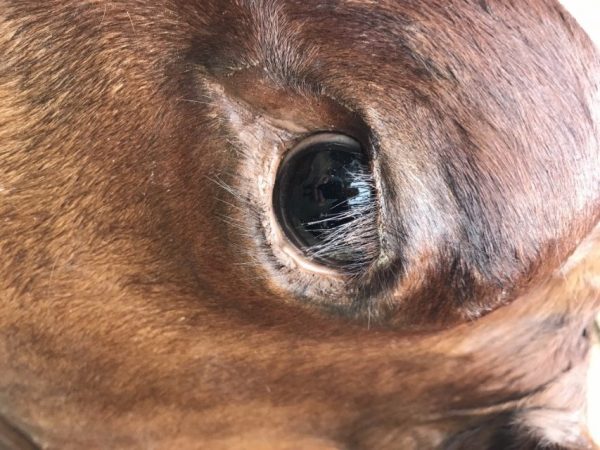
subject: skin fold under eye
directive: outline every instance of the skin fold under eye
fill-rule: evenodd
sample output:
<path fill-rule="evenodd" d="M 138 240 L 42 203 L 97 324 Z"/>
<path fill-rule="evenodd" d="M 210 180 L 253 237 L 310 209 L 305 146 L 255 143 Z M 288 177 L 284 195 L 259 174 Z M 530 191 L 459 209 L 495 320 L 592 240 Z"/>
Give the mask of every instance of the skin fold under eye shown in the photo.
<path fill-rule="evenodd" d="M 359 142 L 343 134 L 320 133 L 303 140 L 284 157 L 278 170 L 273 195 L 273 204 L 279 225 L 288 239 L 311 261 L 351 274 L 359 274 L 377 258 L 379 251 L 377 204 L 376 192 L 370 163 Z"/>

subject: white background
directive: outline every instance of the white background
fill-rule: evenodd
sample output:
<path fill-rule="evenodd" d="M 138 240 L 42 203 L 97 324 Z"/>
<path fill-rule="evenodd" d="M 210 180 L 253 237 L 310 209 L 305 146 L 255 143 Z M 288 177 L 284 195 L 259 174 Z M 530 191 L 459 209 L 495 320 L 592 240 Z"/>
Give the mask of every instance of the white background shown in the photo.
<path fill-rule="evenodd" d="M 561 0 L 563 4 L 579 22 L 580 24 L 596 42 L 599 47 L 600 45 L 600 0 Z"/>

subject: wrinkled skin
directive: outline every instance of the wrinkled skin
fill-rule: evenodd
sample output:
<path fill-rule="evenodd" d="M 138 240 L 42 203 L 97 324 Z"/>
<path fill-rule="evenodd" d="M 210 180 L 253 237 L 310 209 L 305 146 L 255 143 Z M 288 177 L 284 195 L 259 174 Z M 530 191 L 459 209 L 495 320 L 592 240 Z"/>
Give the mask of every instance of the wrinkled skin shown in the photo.
<path fill-rule="evenodd" d="M 589 346 L 589 325 L 600 306 L 600 132 L 600 64 L 593 46 L 569 15 L 552 0 L 382 0 L 198 0 L 194 1 L 0 0 L 0 448 L 336 448 L 419 449 L 592 448 L 585 430 L 585 377 Z M 379 182 L 382 258 L 357 278 L 316 270 L 284 255 L 270 212 L 274 168 L 283 154 L 306 135 L 330 129 L 357 136 L 373 157 Z"/>

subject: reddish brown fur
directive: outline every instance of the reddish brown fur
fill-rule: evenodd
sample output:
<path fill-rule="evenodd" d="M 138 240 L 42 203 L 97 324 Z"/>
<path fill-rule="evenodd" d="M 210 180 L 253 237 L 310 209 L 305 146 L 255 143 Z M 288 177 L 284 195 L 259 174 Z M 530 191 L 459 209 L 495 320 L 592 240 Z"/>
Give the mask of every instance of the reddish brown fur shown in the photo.
<path fill-rule="evenodd" d="M 600 209 L 599 56 L 568 14 L 553 0 L 343 0 L 158 0 L 153 2 L 82 0 L 0 0 L 0 447 L 17 448 L 308 448 L 493 449 L 537 447 L 590 448 L 584 428 L 584 380 L 589 343 L 585 330 L 600 306 Z M 381 169 L 386 264 L 357 280 L 318 276 L 282 265 L 270 247 L 264 216 L 270 205 L 260 186 L 275 156 L 311 130 L 344 130 L 368 143 Z"/>

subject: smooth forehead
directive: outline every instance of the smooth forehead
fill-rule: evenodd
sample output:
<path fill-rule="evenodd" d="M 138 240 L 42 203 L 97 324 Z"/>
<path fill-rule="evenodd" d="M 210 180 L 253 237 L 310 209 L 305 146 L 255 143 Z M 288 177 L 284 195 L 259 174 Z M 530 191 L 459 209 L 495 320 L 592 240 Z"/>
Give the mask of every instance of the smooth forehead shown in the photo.
<path fill-rule="evenodd" d="M 451 0 L 442 3 L 431 1 L 335 1 L 325 2 L 288 0 L 284 1 L 234 2 L 204 2 L 196 7 L 181 3 L 174 8 L 190 13 L 186 18 L 195 36 L 192 53 L 205 65 L 226 72 L 250 66 L 263 65 L 277 74 L 309 75 L 315 71 L 338 70 L 354 77 L 374 80 L 384 75 L 396 78 L 415 72 L 417 76 L 455 76 L 448 71 L 454 66 L 463 66 L 465 72 L 483 70 L 493 61 L 510 65 L 513 60 L 523 66 L 541 46 L 541 58 L 548 57 L 556 46 L 581 45 L 580 36 L 565 11 L 555 1 L 543 0 L 508 5 L 496 0 L 466 2 Z"/>

